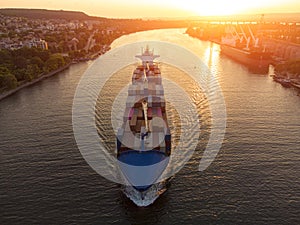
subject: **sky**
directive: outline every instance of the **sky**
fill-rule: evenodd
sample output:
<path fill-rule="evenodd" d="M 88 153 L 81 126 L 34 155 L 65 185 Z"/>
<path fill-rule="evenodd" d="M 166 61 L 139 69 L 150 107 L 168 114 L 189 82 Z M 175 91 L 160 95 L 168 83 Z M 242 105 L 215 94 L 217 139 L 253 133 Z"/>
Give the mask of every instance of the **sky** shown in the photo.
<path fill-rule="evenodd" d="M 0 0 L 0 8 L 37 8 L 63 10 L 82 11 L 91 16 L 100 16 L 118 18 L 138 18 L 161 17 L 178 17 L 201 16 L 219 16 L 237 14 L 250 14 L 273 13 L 279 13 L 300 12 L 300 0 L 58 0 L 5 0 Z"/>

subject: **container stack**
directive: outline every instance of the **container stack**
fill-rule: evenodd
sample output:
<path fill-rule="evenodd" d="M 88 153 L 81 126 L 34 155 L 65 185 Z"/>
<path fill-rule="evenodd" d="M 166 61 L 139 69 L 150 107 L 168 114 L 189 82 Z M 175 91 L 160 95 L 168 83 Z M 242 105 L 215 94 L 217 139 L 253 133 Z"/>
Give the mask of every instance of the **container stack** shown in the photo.
<path fill-rule="evenodd" d="M 145 138 L 145 149 L 155 149 L 166 153 L 171 151 L 171 135 L 168 128 L 164 94 L 164 90 L 161 77 L 160 70 L 156 64 L 148 64 L 147 67 L 141 65 L 136 68 L 132 76 L 132 83 L 128 88 L 128 95 L 126 103 L 126 107 L 123 119 L 124 123 L 122 129 L 119 129 L 117 136 L 117 144 L 118 152 L 127 151 L 131 149 L 139 150 L 141 146 L 141 140 L 140 135 L 142 130 L 145 130 L 146 126 L 142 104 L 143 101 L 147 101 L 147 110 L 148 134 Z M 160 118 L 162 120 L 153 120 L 156 118 Z M 159 124 L 156 122 L 163 120 L 164 123 L 159 122 Z M 165 129 L 169 131 L 165 135 Z"/>

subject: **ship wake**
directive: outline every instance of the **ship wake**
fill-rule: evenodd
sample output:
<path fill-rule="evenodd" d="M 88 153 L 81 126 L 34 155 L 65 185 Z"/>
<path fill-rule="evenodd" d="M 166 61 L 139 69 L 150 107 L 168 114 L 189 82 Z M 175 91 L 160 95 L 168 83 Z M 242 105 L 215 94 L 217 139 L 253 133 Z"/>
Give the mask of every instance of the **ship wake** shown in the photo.
<path fill-rule="evenodd" d="M 140 192 L 131 186 L 123 186 L 122 190 L 125 195 L 133 202 L 138 206 L 141 207 L 149 206 L 150 205 L 161 195 L 167 190 L 167 181 L 162 182 L 158 183 L 152 185 L 150 188 L 143 192 Z"/>

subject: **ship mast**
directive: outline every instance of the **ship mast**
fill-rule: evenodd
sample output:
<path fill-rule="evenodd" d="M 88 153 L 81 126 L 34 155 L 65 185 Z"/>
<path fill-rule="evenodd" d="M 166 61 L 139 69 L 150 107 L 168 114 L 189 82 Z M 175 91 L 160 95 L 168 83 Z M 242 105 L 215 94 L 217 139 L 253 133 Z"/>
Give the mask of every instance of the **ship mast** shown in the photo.
<path fill-rule="evenodd" d="M 147 116 L 148 104 L 146 100 L 145 99 L 142 103 L 143 111 L 145 120 L 146 132 L 147 134 L 149 130 L 148 127 L 148 120 Z"/>

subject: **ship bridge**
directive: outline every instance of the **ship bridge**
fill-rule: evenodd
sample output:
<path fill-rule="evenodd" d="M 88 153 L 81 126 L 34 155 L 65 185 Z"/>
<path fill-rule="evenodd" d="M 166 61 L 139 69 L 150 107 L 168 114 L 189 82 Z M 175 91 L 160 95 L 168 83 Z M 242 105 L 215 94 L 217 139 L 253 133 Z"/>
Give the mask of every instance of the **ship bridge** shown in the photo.
<path fill-rule="evenodd" d="M 144 66 L 148 65 L 146 64 L 153 65 L 153 63 L 154 59 L 160 57 L 160 55 L 154 55 L 154 50 L 152 51 L 150 51 L 148 45 L 145 50 L 144 52 L 142 49 L 142 53 L 141 55 L 137 55 L 134 57 L 141 59 L 142 61 L 143 66 Z"/>

